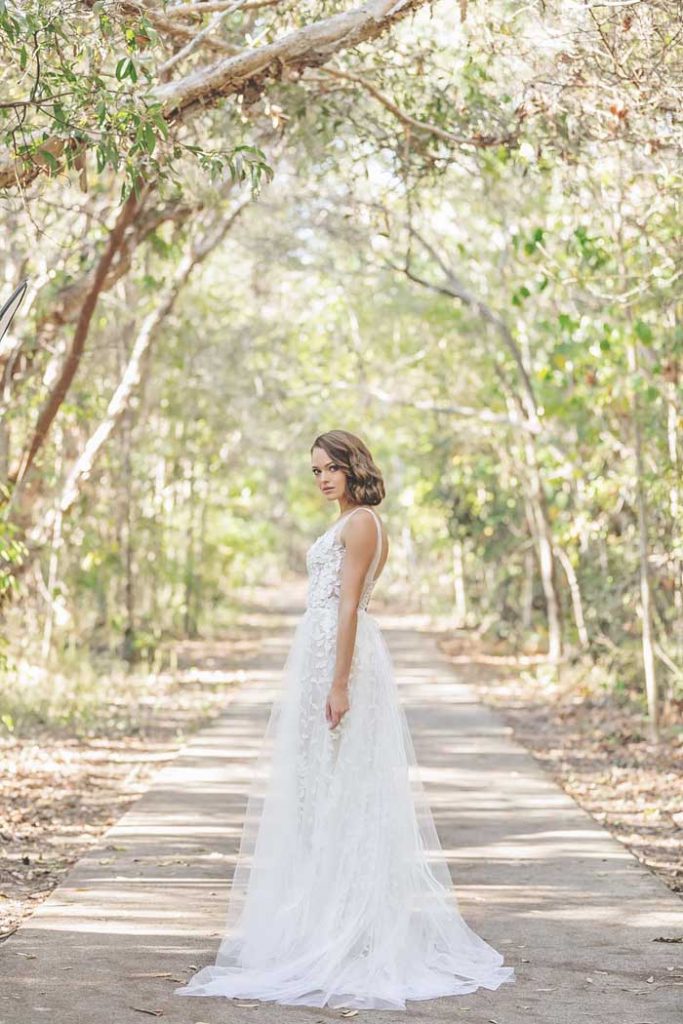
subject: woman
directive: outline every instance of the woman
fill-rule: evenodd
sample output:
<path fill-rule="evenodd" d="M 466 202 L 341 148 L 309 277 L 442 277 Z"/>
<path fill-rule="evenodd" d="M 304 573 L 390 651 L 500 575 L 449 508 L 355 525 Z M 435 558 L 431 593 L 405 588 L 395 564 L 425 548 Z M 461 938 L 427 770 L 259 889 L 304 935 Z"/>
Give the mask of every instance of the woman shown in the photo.
<path fill-rule="evenodd" d="M 318 487 L 329 502 L 338 501 L 340 515 L 308 550 L 306 559 L 309 578 L 307 608 L 297 626 L 282 676 L 282 687 L 271 712 L 249 797 L 238 859 L 232 883 L 225 934 L 215 964 L 201 969 L 177 994 L 258 998 L 283 1004 L 373 1009 L 405 1009 L 405 1001 L 467 993 L 514 980 L 513 968 L 502 966 L 504 958 L 467 926 L 458 910 L 451 879 L 422 786 L 415 776 L 416 758 L 405 714 L 399 702 L 392 660 L 376 620 L 366 612 L 371 593 L 388 555 L 386 531 L 374 509 L 386 495 L 381 474 L 364 442 L 351 433 L 336 429 L 316 437 L 311 450 L 311 468 Z"/>

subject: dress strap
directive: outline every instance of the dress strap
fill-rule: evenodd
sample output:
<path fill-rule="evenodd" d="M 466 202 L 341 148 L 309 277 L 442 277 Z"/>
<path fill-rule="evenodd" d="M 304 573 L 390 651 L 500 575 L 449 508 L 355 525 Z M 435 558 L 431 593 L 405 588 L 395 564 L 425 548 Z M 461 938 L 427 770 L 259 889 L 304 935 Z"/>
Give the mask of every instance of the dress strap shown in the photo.
<path fill-rule="evenodd" d="M 376 549 L 370 566 L 367 573 L 366 578 L 374 582 L 374 575 L 381 555 L 382 547 L 382 535 L 381 526 L 379 518 L 372 508 L 368 506 L 358 506 L 339 521 L 340 524 L 347 521 L 357 512 L 363 510 L 370 512 L 375 521 L 378 539 Z"/>

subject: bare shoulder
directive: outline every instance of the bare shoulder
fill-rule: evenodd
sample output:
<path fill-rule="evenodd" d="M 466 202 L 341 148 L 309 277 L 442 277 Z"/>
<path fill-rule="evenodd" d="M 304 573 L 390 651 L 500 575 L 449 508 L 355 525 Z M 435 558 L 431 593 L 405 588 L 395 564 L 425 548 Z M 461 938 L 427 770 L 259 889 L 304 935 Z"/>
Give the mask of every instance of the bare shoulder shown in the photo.
<path fill-rule="evenodd" d="M 341 531 L 341 538 L 345 543 L 348 538 L 354 543 L 374 545 L 377 534 L 376 521 L 379 522 L 382 535 L 386 537 L 386 532 L 380 516 L 375 509 L 369 506 L 360 506 L 348 518 Z M 365 511 L 369 514 L 361 514 Z"/>

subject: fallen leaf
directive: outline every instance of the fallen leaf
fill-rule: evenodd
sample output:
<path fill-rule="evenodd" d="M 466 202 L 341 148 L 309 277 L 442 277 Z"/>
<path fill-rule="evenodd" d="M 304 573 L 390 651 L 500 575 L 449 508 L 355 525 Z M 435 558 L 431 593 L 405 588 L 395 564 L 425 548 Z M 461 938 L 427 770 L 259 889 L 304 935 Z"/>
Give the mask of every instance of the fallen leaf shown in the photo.
<path fill-rule="evenodd" d="M 647 978 L 647 983 L 654 983 L 654 976 L 651 976 Z"/>
<path fill-rule="evenodd" d="M 356 1009 L 350 1009 L 342 1011 L 341 1016 L 346 1017 L 351 1017 L 357 1015 L 359 1011 Z"/>
<path fill-rule="evenodd" d="M 256 1008 L 261 1004 L 258 1002 L 254 1002 L 242 1003 L 238 1002 L 235 1004 L 241 1008 Z"/>
<path fill-rule="evenodd" d="M 130 1008 L 137 1012 L 157 1017 L 163 1016 L 164 1011 L 160 1009 L 153 1009 L 143 1008 L 132 1006 Z"/>
<path fill-rule="evenodd" d="M 683 934 L 682 936 L 670 937 L 663 936 L 654 938 L 653 940 L 654 942 L 673 943 L 683 943 Z"/>

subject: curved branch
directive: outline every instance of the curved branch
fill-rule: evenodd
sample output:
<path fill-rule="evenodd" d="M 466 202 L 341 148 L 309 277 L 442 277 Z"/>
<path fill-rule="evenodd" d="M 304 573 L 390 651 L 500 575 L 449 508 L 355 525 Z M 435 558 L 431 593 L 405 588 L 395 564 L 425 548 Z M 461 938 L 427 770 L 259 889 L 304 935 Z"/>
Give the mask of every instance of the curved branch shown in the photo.
<path fill-rule="evenodd" d="M 406 113 L 384 94 L 372 83 L 360 76 L 332 67 L 321 67 L 320 71 L 325 75 L 360 86 L 396 117 L 400 122 L 413 129 L 430 134 L 446 142 L 459 146 L 471 146 L 475 148 L 484 148 L 501 145 L 510 145 L 517 141 L 517 135 L 512 133 L 505 136 L 482 135 L 469 137 L 457 135 L 440 127 L 433 123 L 419 120 Z"/>
<path fill-rule="evenodd" d="M 242 51 L 234 56 L 227 56 L 210 65 L 201 67 L 174 81 L 159 84 L 150 91 L 149 98 L 161 104 L 166 120 L 172 121 L 189 112 L 215 105 L 224 97 L 237 94 L 249 87 L 250 91 L 262 92 L 267 79 L 278 80 L 288 70 L 299 73 L 307 66 L 319 66 L 325 63 L 336 53 L 378 37 L 411 13 L 428 4 L 431 0 L 368 0 L 355 9 L 325 18 L 287 33 L 269 44 Z M 0 189 L 24 184 L 36 177 L 42 167 L 36 166 L 35 159 L 6 151 L 0 158 Z M 72 140 L 48 139 L 40 143 L 42 149 L 51 150 L 54 160 L 62 162 L 64 148 Z M 141 5 L 127 0 L 124 6 L 139 9 Z"/>
<path fill-rule="evenodd" d="M 56 384 L 50 393 L 40 413 L 30 442 L 25 452 L 16 476 L 14 496 L 29 471 L 48 434 L 50 428 L 64 400 L 79 366 L 100 292 L 116 254 L 121 247 L 126 230 L 134 220 L 142 199 L 133 190 L 121 208 L 97 267 L 88 292 L 83 302 L 69 352 Z"/>

